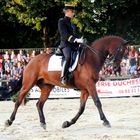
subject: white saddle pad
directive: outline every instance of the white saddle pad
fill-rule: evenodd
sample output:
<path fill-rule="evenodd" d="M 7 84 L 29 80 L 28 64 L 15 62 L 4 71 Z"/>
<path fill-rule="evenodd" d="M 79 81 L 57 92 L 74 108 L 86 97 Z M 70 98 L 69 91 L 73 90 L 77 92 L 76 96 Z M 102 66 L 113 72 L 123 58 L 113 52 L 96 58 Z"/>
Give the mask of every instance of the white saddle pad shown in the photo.
<path fill-rule="evenodd" d="M 62 69 L 61 63 L 62 59 L 62 56 L 60 56 L 52 55 L 50 58 L 48 66 L 48 71 L 61 71 Z"/>
<path fill-rule="evenodd" d="M 61 71 L 62 69 L 61 63 L 62 59 L 62 56 L 56 56 L 55 54 L 51 56 L 48 64 L 48 71 Z M 69 72 L 74 71 L 75 67 L 76 68 L 78 62 L 79 56 L 79 52 L 76 57 L 76 59 L 73 65 L 71 65 L 73 66 L 69 68 Z"/>

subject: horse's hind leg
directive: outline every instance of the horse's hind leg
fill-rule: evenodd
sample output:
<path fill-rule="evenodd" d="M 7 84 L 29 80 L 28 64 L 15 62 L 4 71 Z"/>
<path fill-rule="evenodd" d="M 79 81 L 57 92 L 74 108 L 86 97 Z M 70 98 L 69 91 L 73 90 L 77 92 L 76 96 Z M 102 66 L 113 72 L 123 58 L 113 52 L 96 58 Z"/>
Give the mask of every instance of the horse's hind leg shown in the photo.
<path fill-rule="evenodd" d="M 74 118 L 69 122 L 70 121 L 65 121 L 62 126 L 62 128 L 65 128 L 71 126 L 73 123 L 74 125 L 80 116 L 81 116 L 85 109 L 86 102 L 88 98 L 89 95 L 87 91 L 86 90 L 82 90 L 81 92 L 80 101 L 80 107 L 78 112 Z"/>
<path fill-rule="evenodd" d="M 15 119 L 15 118 L 18 108 L 22 102 L 22 101 L 25 97 L 29 90 L 31 89 L 32 85 L 24 86 L 24 83 L 21 89 L 20 93 L 16 101 L 15 105 L 14 110 L 11 115 L 9 121 L 8 119 L 5 123 L 6 126 L 10 126 L 13 122 Z"/>
<path fill-rule="evenodd" d="M 45 102 L 48 98 L 49 95 L 51 91 L 54 87 L 53 85 L 46 85 L 48 84 L 44 85 L 46 84 L 40 86 L 41 91 L 41 95 L 36 105 L 38 110 L 40 120 L 41 126 L 42 127 L 45 129 L 46 129 L 46 124 L 44 115 L 43 111 L 43 107 Z"/>

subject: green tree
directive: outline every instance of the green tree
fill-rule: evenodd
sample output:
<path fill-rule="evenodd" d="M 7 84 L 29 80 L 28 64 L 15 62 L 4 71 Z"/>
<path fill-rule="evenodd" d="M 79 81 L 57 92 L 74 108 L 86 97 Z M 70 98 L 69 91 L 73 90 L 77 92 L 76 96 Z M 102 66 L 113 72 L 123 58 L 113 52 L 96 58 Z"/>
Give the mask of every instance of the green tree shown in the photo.
<path fill-rule="evenodd" d="M 118 35 L 123 37 L 137 44 L 140 43 L 140 37 L 139 33 L 140 29 L 140 13 L 139 9 L 140 5 L 140 1 L 136 0 L 133 1 L 129 0 L 90 0 L 66 0 L 68 1 L 60 0 L 27 0 L 29 1 L 23 0 L 0 0 L 0 31 L 1 29 L 0 36 L 0 45 L 2 44 L 4 47 L 9 45 L 14 47 L 52 47 L 56 44 L 59 39 L 59 35 L 57 29 L 57 23 L 59 18 L 63 16 L 62 10 L 64 5 L 64 3 L 68 3 L 76 5 L 77 13 L 74 19 L 73 18 L 73 23 L 77 25 L 78 30 L 78 34 L 80 34 L 87 38 L 89 42 L 91 42 L 100 37 L 107 35 Z"/>
<path fill-rule="evenodd" d="M 51 37 L 54 37 L 57 29 L 56 30 L 57 26 L 56 24 L 60 14 L 60 2 L 56 2 L 53 0 L 31 0 L 28 1 L 24 0 L 7 0 L 5 8 L 6 12 L 10 14 L 9 20 L 15 22 L 15 21 L 22 25 L 26 27 L 28 26 L 32 29 L 37 31 L 42 37 L 45 47 L 50 47 L 51 44 L 52 46 L 51 41 L 54 39 Z"/>

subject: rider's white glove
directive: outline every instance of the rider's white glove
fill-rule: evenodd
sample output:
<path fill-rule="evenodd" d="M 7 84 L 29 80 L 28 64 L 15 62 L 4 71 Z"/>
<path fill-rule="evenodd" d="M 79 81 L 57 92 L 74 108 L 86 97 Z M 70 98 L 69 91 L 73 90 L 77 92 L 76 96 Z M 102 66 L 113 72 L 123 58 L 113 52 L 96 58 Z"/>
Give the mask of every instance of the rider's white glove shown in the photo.
<path fill-rule="evenodd" d="M 84 43 L 84 41 L 83 37 L 79 38 L 76 38 L 74 42 L 80 43 Z"/>

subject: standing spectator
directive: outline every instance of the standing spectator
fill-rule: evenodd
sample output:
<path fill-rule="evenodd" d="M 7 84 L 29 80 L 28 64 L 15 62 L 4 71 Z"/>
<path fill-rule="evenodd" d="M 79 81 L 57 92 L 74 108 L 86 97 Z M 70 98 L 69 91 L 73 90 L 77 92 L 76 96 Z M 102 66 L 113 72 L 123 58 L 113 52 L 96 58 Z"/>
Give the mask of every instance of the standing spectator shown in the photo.
<path fill-rule="evenodd" d="M 33 50 L 30 56 L 30 59 L 34 58 L 36 56 L 36 52 L 37 51 Z"/>
<path fill-rule="evenodd" d="M 43 54 L 45 52 L 42 50 L 41 49 L 40 54 Z"/>
<path fill-rule="evenodd" d="M 140 48 L 138 48 L 137 55 L 137 64 L 139 67 L 140 63 Z"/>
<path fill-rule="evenodd" d="M 26 53 L 26 62 L 27 64 L 30 60 L 30 54 L 28 53 Z"/>
<path fill-rule="evenodd" d="M 0 55 L 0 68 L 3 69 L 3 56 Z"/>
<path fill-rule="evenodd" d="M 136 69 L 136 50 L 135 52 L 134 46 L 131 46 L 129 53 L 129 60 L 130 66 L 129 70 L 130 74 L 133 74 Z"/>
<path fill-rule="evenodd" d="M 6 60 L 10 58 L 9 53 L 8 51 L 5 51 L 4 58 L 4 60 Z"/>
<path fill-rule="evenodd" d="M 0 80 L 3 76 L 4 72 L 5 69 L 4 68 L 4 59 L 2 55 L 0 55 Z"/>
<path fill-rule="evenodd" d="M 51 54 L 53 52 L 52 48 L 46 48 L 45 52 L 48 54 Z"/>
<path fill-rule="evenodd" d="M 24 59 L 24 55 L 23 50 L 19 50 L 19 53 L 17 54 L 17 58 L 19 62 L 22 62 L 22 59 Z"/>
<path fill-rule="evenodd" d="M 11 51 L 11 53 L 10 58 L 12 63 L 14 63 L 14 62 L 16 58 L 16 55 L 14 51 L 15 50 Z"/>

